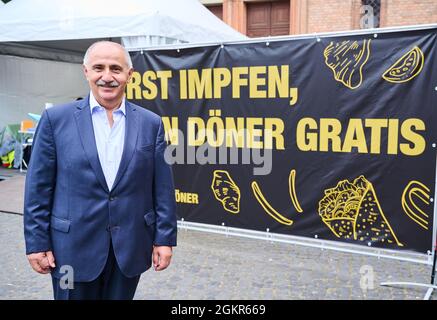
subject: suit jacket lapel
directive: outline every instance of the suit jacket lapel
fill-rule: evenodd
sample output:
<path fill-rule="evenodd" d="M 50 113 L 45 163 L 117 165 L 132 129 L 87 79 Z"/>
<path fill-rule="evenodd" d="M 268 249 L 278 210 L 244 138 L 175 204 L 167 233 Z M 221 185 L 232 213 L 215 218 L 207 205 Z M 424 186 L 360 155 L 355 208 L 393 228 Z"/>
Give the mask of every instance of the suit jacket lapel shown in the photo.
<path fill-rule="evenodd" d="M 124 148 L 119 168 L 113 185 L 112 190 L 114 190 L 124 174 L 133 156 L 137 141 L 139 130 L 138 121 L 136 113 L 136 109 L 135 105 L 131 104 L 126 100 L 125 102 L 126 108 L 125 136 Z"/>
<path fill-rule="evenodd" d="M 105 191 L 109 192 L 109 191 L 100 162 L 98 155 L 95 139 L 92 121 L 90 108 L 89 103 L 89 95 L 88 97 L 80 101 L 77 107 L 79 109 L 74 112 L 77 127 L 83 148 L 91 166 L 96 174 L 97 179 L 104 189 Z"/>

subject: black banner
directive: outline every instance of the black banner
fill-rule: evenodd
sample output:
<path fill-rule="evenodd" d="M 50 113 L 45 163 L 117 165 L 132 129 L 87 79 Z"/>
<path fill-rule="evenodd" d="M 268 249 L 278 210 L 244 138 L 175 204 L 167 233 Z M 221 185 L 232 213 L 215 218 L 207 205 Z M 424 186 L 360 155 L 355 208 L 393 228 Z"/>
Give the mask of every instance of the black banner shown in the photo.
<path fill-rule="evenodd" d="M 425 252 L 431 248 L 432 240 L 436 151 L 435 114 L 437 91 L 436 29 L 302 39 L 147 51 L 131 53 L 135 71 L 126 92 L 128 99 L 162 116 L 170 146 L 167 156 L 173 164 L 179 217 L 188 221 L 227 226 L 345 242 L 375 247 Z"/>

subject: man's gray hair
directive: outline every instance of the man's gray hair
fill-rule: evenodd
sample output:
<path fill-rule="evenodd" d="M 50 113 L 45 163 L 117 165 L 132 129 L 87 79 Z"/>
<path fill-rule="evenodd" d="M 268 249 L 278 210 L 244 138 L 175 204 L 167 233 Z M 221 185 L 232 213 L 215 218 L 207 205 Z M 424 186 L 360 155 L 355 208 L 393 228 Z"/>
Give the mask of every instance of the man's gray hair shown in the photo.
<path fill-rule="evenodd" d="M 100 44 L 107 43 L 114 44 L 118 46 L 124 51 L 126 62 L 129 68 L 132 68 L 133 66 L 131 58 L 128 51 L 127 52 L 126 48 L 115 42 L 107 41 L 98 41 L 94 43 L 87 49 L 83 59 L 83 64 L 86 66 L 89 60 L 89 55 L 92 50 L 98 45 Z"/>

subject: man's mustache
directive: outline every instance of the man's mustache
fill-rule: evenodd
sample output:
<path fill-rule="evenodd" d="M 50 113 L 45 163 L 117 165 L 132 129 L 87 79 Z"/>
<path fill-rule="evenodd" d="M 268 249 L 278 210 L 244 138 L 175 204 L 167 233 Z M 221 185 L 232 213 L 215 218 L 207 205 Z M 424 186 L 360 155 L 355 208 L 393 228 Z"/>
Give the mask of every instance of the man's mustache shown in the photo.
<path fill-rule="evenodd" d="M 99 79 L 96 83 L 97 86 L 104 87 L 110 87 L 110 88 L 114 87 L 118 87 L 120 84 L 115 80 L 114 80 L 110 82 L 103 81 L 102 79 Z"/>

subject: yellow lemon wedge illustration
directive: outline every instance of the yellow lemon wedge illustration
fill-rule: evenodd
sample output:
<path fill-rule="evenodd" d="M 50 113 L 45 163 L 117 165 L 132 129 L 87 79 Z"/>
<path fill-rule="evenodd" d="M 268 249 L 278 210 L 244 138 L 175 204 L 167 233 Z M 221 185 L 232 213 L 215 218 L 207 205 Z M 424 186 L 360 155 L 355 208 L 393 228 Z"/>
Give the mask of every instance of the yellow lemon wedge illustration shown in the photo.
<path fill-rule="evenodd" d="M 371 182 L 361 175 L 352 182 L 345 180 L 340 181 L 335 188 L 325 190 L 325 195 L 323 199 L 319 201 L 319 207 L 318 212 L 323 221 L 330 229 L 336 237 L 340 238 L 365 242 L 379 242 L 391 245 L 403 246 L 398 240 L 385 216 L 377 198 L 375 191 Z"/>
<path fill-rule="evenodd" d="M 357 41 L 352 41 L 348 40 L 337 43 L 331 42 L 324 50 L 325 63 L 333 72 L 335 80 L 342 83 L 342 84 L 351 89 L 355 89 L 359 87 L 363 80 L 363 67 L 369 59 L 370 53 L 370 45 L 371 39 L 367 40 L 363 40 L 361 44 Z"/>
<path fill-rule="evenodd" d="M 382 78 L 389 82 L 394 83 L 403 83 L 411 80 L 418 75 L 421 71 L 423 67 L 424 63 L 424 55 L 419 47 L 415 46 L 415 47 L 405 54 L 393 64 L 390 68 L 386 70 L 382 76 Z"/>
<path fill-rule="evenodd" d="M 221 202 L 225 210 L 234 214 L 238 213 L 240 210 L 240 197 L 241 193 L 239 188 L 233 180 L 228 172 L 224 170 L 215 170 L 213 174 L 213 178 L 211 186 L 213 192 L 216 199 Z"/>

